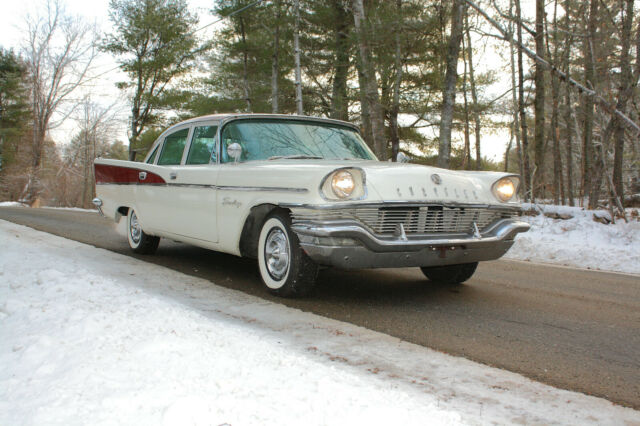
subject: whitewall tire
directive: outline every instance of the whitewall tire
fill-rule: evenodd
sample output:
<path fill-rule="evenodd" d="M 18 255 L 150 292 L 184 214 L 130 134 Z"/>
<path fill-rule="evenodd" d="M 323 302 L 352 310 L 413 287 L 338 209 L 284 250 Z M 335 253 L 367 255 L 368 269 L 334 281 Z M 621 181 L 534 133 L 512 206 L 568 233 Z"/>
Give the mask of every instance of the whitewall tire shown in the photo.
<path fill-rule="evenodd" d="M 160 238 L 146 234 L 143 230 L 138 220 L 137 214 L 133 208 L 130 208 L 127 217 L 127 234 L 129 245 L 132 251 L 142 254 L 154 254 L 158 246 Z"/>
<path fill-rule="evenodd" d="M 288 214 L 281 212 L 276 212 L 267 217 L 261 229 L 258 244 L 258 261 L 260 274 L 264 284 L 271 293 L 284 297 L 297 297 L 309 294 L 314 288 L 318 270 L 318 266 L 306 255 L 300 247 L 297 236 L 290 230 L 290 220 Z"/>

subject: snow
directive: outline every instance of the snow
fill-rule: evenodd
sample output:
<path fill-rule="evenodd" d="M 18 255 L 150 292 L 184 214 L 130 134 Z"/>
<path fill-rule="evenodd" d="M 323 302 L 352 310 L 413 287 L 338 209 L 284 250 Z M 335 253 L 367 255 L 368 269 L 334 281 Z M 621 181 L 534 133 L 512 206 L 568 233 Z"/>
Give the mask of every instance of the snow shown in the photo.
<path fill-rule="evenodd" d="M 593 220 L 594 214 L 602 217 L 611 218 L 607 211 L 589 211 L 576 207 L 545 205 L 532 206 L 525 203 L 525 209 L 538 208 L 547 214 L 552 213 L 571 215 L 571 220 L 553 219 L 541 214 L 537 216 L 523 216 L 521 219 L 531 224 L 532 228 L 526 233 L 518 234 L 514 246 L 506 253 L 505 258 L 545 263 L 550 263 L 592 269 L 640 274 L 640 221 L 631 217 L 628 224 L 619 218 L 616 223 L 606 225 Z"/>
<path fill-rule="evenodd" d="M 0 425 L 40 424 L 57 425 L 94 424 L 178 425 L 327 424 L 441 424 L 445 425 L 505 423 L 568 424 L 619 424 L 640 422 L 640 412 L 612 404 L 606 400 L 553 388 L 511 373 L 444 354 L 379 333 L 266 301 L 155 265 L 0 220 Z"/>
<path fill-rule="evenodd" d="M 98 209 L 86 209 L 74 207 L 53 207 L 44 206 L 39 208 L 46 209 L 60 210 L 67 211 L 85 212 L 94 213 L 98 213 Z"/>
<path fill-rule="evenodd" d="M 37 208 L 46 209 L 59 210 L 68 211 L 87 212 L 98 213 L 97 209 L 87 209 L 72 207 L 55 207 L 43 206 Z M 0 207 L 29 207 L 28 205 L 23 203 L 17 202 L 12 202 L 7 201 L 3 202 L 0 202 Z"/>

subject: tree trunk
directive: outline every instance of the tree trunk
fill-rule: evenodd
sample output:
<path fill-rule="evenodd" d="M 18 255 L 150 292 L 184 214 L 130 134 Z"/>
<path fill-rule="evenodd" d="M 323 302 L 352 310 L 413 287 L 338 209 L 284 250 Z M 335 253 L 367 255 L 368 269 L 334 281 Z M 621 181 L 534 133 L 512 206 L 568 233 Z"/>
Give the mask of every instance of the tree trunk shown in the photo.
<path fill-rule="evenodd" d="M 515 0 L 517 22 L 518 60 L 518 80 L 519 92 L 518 107 L 520 119 L 522 146 L 523 168 L 523 179 L 525 195 L 525 200 L 529 200 L 531 196 L 531 178 L 528 149 L 528 139 L 527 122 L 524 99 L 524 76 L 522 50 L 522 26 L 520 0 Z"/>
<path fill-rule="evenodd" d="M 274 32 L 274 38 L 272 60 L 271 88 L 272 112 L 275 114 L 279 112 L 279 107 L 278 103 L 279 99 L 279 58 L 280 30 L 281 8 L 281 0 L 275 0 L 276 12 L 276 24 Z"/>
<path fill-rule="evenodd" d="M 562 159 L 560 151 L 559 130 L 559 114 L 558 110 L 559 106 L 560 89 L 559 85 L 560 83 L 557 75 L 552 74 L 551 78 L 552 82 L 552 107 L 551 128 L 554 158 L 553 165 L 553 170 L 554 174 L 553 183 L 554 201 L 557 206 L 561 200 L 564 205 L 564 198 L 562 180 Z M 559 61 L 559 44 L 557 26 L 557 10 L 558 2 L 555 0 L 554 4 L 553 23 L 553 54 L 549 51 L 549 55 L 553 57 L 553 62 L 557 64 Z"/>
<path fill-rule="evenodd" d="M 373 141 L 374 151 L 378 158 L 383 161 L 387 159 L 386 144 L 384 128 L 384 119 L 382 106 L 379 101 L 378 85 L 371 55 L 369 44 L 369 33 L 367 30 L 368 25 L 366 21 L 363 0 L 352 0 L 355 27 L 358 34 L 358 38 L 361 64 L 362 80 L 364 87 L 360 87 L 360 91 L 364 89 L 366 101 L 369 106 L 369 111 L 371 115 L 371 129 Z"/>
<path fill-rule="evenodd" d="M 243 85 L 245 100 L 247 104 L 247 112 L 252 112 L 252 105 L 250 95 L 248 73 L 248 53 L 244 23 L 244 20 L 241 16 L 240 21 L 241 34 L 243 45 Z"/>
<path fill-rule="evenodd" d="M 403 73 L 402 54 L 400 35 L 401 31 L 402 17 L 402 0 L 396 0 L 397 12 L 397 18 L 395 36 L 395 57 L 394 63 L 396 72 L 393 86 L 392 103 L 389 113 L 390 117 L 390 131 L 392 151 L 392 161 L 396 162 L 399 151 L 399 145 L 400 141 L 399 134 L 398 117 L 400 105 L 400 91 Z"/>
<path fill-rule="evenodd" d="M 637 77 L 634 82 L 630 62 L 630 49 L 634 2 L 633 0 L 626 0 L 626 10 L 623 22 L 621 37 L 621 43 L 622 47 L 621 51 L 620 64 L 621 71 L 619 88 L 620 90 L 616 108 L 626 114 L 627 104 L 632 92 Z M 625 126 L 617 116 L 613 116 L 614 126 L 614 150 L 613 181 L 615 191 L 622 205 L 624 205 L 624 196 L 622 174 L 624 148 Z"/>
<path fill-rule="evenodd" d="M 509 157 L 511 149 L 513 144 L 514 134 L 514 123 L 512 123 L 510 127 L 510 135 L 508 144 L 505 151 L 504 158 L 504 172 L 508 172 L 509 166 Z"/>
<path fill-rule="evenodd" d="M 470 118 L 468 101 L 467 90 L 468 64 L 467 65 L 468 57 L 468 53 L 465 47 L 465 39 L 462 40 L 463 54 L 463 63 L 464 67 L 463 78 L 463 89 L 462 87 L 463 97 L 464 129 L 464 152 L 462 164 L 462 168 L 467 170 L 471 169 L 470 137 Z"/>
<path fill-rule="evenodd" d="M 457 65 L 463 29 L 462 24 L 464 5 L 464 0 L 454 0 L 452 7 L 451 31 L 448 43 L 446 58 L 446 70 L 442 97 L 443 99 L 439 134 L 438 166 L 444 168 L 450 168 L 452 122 L 455 103 L 457 72 Z"/>
<path fill-rule="evenodd" d="M 357 60 L 356 65 L 358 77 L 359 93 L 361 120 L 364 140 L 371 149 L 374 150 L 373 136 L 371 122 L 371 115 L 365 91 L 364 75 L 362 71 L 362 63 L 359 50 L 356 56 Z"/>
<path fill-rule="evenodd" d="M 295 0 L 294 3 L 295 16 L 294 33 L 294 51 L 295 73 L 296 101 L 296 110 L 298 115 L 303 115 L 303 106 L 302 91 L 301 72 L 300 57 L 299 34 L 299 23 L 300 19 L 299 4 L 299 0 Z"/>
<path fill-rule="evenodd" d="M 513 123 L 512 127 L 516 142 L 516 146 L 518 158 L 519 174 L 524 177 L 523 166 L 523 159 L 521 141 L 521 133 L 519 118 L 517 95 L 515 58 L 515 50 L 513 42 L 510 42 L 510 59 L 511 79 L 512 89 L 511 93 L 512 97 Z M 510 0 L 509 16 L 513 16 L 513 0 Z M 509 33 L 513 35 L 515 27 L 512 21 L 510 25 Z M 510 40 L 514 40 L 512 36 Z"/>
<path fill-rule="evenodd" d="M 474 122 L 474 135 L 475 139 L 476 161 L 475 170 L 482 170 L 481 143 L 481 132 L 480 109 L 477 93 L 473 60 L 473 54 L 472 43 L 470 35 L 470 27 L 468 21 L 468 12 L 465 12 L 465 22 L 467 46 L 467 54 L 469 70 L 469 78 L 472 100 L 472 107 Z"/>
<path fill-rule="evenodd" d="M 588 197 L 591 191 L 591 182 L 592 178 L 591 174 L 593 150 L 592 146 L 594 110 L 594 100 L 590 97 L 585 97 L 584 102 L 583 143 L 582 178 L 582 197 Z M 585 62 L 585 84 L 591 88 L 595 88 L 595 71 L 594 44 L 596 28 L 596 18 L 598 10 L 598 0 L 590 0 L 588 24 L 586 37 L 584 37 L 583 46 Z M 594 208 L 597 203 L 597 199 L 593 204 L 589 199 L 589 207 Z"/>
<path fill-rule="evenodd" d="M 573 175 L 573 119 L 572 112 L 573 108 L 571 98 L 571 90 L 569 85 L 565 86 L 566 109 L 565 113 L 566 131 L 567 135 L 566 140 L 566 152 L 567 186 L 567 196 L 570 206 L 575 206 L 575 201 Z M 569 65 L 567 68 L 567 74 L 569 74 Z M 566 46 L 567 49 L 570 49 L 570 46 Z"/>
<path fill-rule="evenodd" d="M 340 0 L 333 0 L 334 16 L 336 21 L 335 32 L 335 67 L 332 92 L 331 103 L 330 117 L 335 119 L 348 120 L 348 101 L 347 86 L 349 66 L 350 65 L 349 56 L 349 24 L 347 11 L 344 9 Z"/>
<path fill-rule="evenodd" d="M 537 60 L 535 63 L 535 90 L 534 113 L 534 121 L 535 125 L 534 132 L 534 163 L 535 171 L 534 182 L 532 182 L 533 194 L 534 199 L 544 193 L 544 154 L 545 132 L 545 81 L 544 68 Z M 544 0 L 536 0 L 536 12 L 535 35 L 536 54 L 543 59 L 545 58 L 544 31 Z"/>

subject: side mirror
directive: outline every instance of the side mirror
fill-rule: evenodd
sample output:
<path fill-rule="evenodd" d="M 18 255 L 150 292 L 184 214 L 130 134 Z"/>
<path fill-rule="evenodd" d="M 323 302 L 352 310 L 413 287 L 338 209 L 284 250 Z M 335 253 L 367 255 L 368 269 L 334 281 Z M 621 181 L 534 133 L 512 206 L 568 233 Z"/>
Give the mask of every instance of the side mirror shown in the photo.
<path fill-rule="evenodd" d="M 397 155 L 397 162 L 400 163 L 409 163 L 411 159 L 411 158 L 402 152 L 399 152 Z"/>
<path fill-rule="evenodd" d="M 238 162 L 240 160 L 242 153 L 242 147 L 239 143 L 235 142 L 228 145 L 227 149 L 227 153 L 229 157 L 234 159 L 234 162 Z"/>

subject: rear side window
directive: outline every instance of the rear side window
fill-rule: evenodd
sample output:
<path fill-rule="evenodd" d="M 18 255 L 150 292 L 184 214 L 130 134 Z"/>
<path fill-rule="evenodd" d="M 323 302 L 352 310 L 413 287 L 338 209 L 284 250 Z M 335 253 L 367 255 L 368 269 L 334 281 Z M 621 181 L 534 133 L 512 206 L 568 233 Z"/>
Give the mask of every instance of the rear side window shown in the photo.
<path fill-rule="evenodd" d="M 189 131 L 189 129 L 187 128 L 174 132 L 166 137 L 164 143 L 160 156 L 157 163 L 159 165 L 180 165 L 183 153 L 186 143 Z"/>
<path fill-rule="evenodd" d="M 216 161 L 215 148 L 215 139 L 217 128 L 217 126 L 201 126 L 195 128 L 186 164 L 196 165 L 201 164 L 209 164 L 210 160 Z"/>

